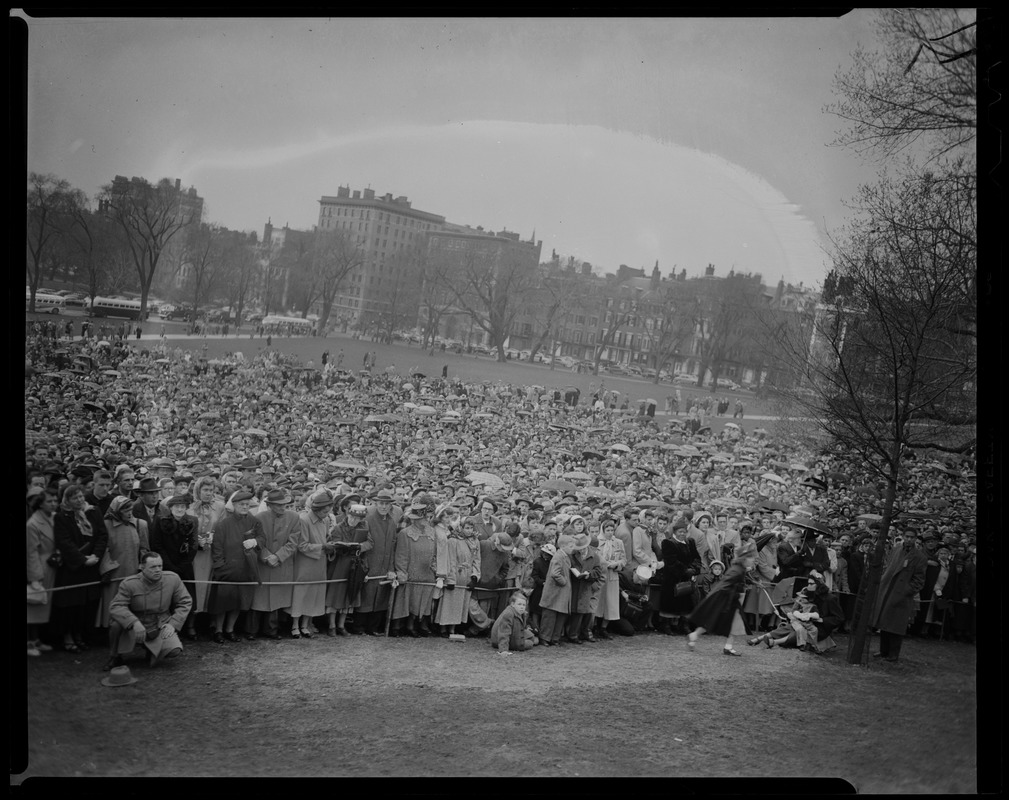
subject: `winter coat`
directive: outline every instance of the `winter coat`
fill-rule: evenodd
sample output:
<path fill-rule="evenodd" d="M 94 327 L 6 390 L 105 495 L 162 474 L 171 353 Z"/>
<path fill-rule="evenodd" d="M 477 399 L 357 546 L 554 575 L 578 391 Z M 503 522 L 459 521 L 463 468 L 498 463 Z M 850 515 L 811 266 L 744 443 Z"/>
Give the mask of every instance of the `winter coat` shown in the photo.
<path fill-rule="evenodd" d="M 302 616 L 320 616 L 325 613 L 326 581 L 327 560 L 323 548 L 329 535 L 332 517 L 328 514 L 319 520 L 311 509 L 307 509 L 299 514 L 300 524 L 295 536 L 296 550 L 294 557 L 294 584 L 289 614 L 294 618 Z"/>
<path fill-rule="evenodd" d="M 598 590 L 602 585 L 604 579 L 603 568 L 595 548 L 589 547 L 584 550 L 574 552 L 571 558 L 572 567 L 582 572 L 587 572 L 589 576 L 575 579 L 572 575 L 571 588 L 570 613 L 575 614 L 589 614 L 594 613 L 596 604 L 593 600 L 598 600 Z"/>
<path fill-rule="evenodd" d="M 570 571 L 572 564 L 570 557 L 562 550 L 558 550 L 551 559 L 546 579 L 540 600 L 540 609 L 549 609 L 561 614 L 568 614 L 570 609 L 571 593 L 571 580 L 572 576 Z"/>
<path fill-rule="evenodd" d="M 400 530 L 397 535 L 395 553 L 395 571 L 400 584 L 396 593 L 392 618 L 397 619 L 410 615 L 421 617 L 431 614 L 437 565 L 435 533 L 433 526 L 423 520 L 415 520 L 412 524 Z M 418 585 L 414 582 L 422 583 L 431 585 Z"/>
<path fill-rule="evenodd" d="M 913 548 L 908 551 L 901 547 L 893 550 L 890 554 L 881 581 L 876 601 L 870 618 L 872 626 L 886 632 L 898 635 L 905 635 L 914 607 L 915 597 L 924 584 L 927 558 L 921 551 Z"/>
<path fill-rule="evenodd" d="M 600 540 L 597 550 L 603 572 L 603 581 L 595 612 L 595 616 L 607 621 L 612 621 L 620 618 L 620 596 L 619 592 L 620 572 L 626 565 L 626 556 L 623 543 L 615 537 L 610 540 Z"/>
<path fill-rule="evenodd" d="M 522 651 L 531 649 L 533 645 L 532 641 L 533 635 L 528 625 L 528 613 L 519 614 L 511 604 L 496 619 L 491 629 L 490 640 L 492 646 L 501 650 Z"/>
<path fill-rule="evenodd" d="M 326 608 L 339 611 L 354 608 L 359 604 L 361 591 L 357 589 L 351 593 L 349 579 L 355 563 L 362 565 L 365 572 L 367 568 L 357 551 L 352 548 L 337 547 L 335 555 L 329 557 L 327 569 L 327 579 L 344 581 L 328 584 L 326 591 Z M 352 528 L 345 519 L 336 525 L 330 533 L 328 541 L 332 543 L 351 543 L 362 544 L 367 540 L 368 529 L 366 522 L 362 520 Z"/>
<path fill-rule="evenodd" d="M 250 514 L 241 517 L 228 512 L 216 525 L 211 546 L 212 570 L 212 580 L 219 582 L 212 585 L 208 597 L 208 611 L 213 614 L 250 609 L 259 577 L 257 557 L 258 541 L 262 533 L 262 523 Z M 242 542 L 247 539 L 257 539 L 257 546 L 247 550 Z M 233 585 L 245 582 L 252 585 Z"/>
<path fill-rule="evenodd" d="M 368 535 L 361 549 L 362 554 L 366 554 L 365 560 L 368 566 L 368 576 L 376 579 L 367 581 L 362 590 L 360 607 L 356 610 L 365 613 L 385 611 L 388 607 L 391 594 L 391 585 L 382 586 L 379 577 L 383 578 L 390 572 L 394 571 L 393 562 L 396 539 L 397 524 L 402 515 L 402 510 L 394 505 L 387 516 L 382 517 L 374 507 L 369 509 L 366 516 Z"/>
<path fill-rule="evenodd" d="M 278 518 L 269 509 L 254 516 L 261 524 L 262 533 L 256 537 L 259 545 L 258 558 L 258 568 L 262 584 L 255 587 L 252 605 L 252 610 L 269 612 L 289 608 L 292 601 L 294 587 L 288 583 L 294 580 L 294 568 L 301 522 L 298 513 L 292 510 L 285 510 L 284 515 Z M 270 566 L 266 560 L 271 554 L 276 556 L 280 562 L 278 566 Z"/>
<path fill-rule="evenodd" d="M 38 581 L 47 589 L 51 589 L 54 585 L 56 574 L 55 568 L 48 564 L 47 560 L 56 550 L 53 519 L 40 510 L 36 510 L 26 522 L 27 583 Z M 53 593 L 47 594 L 48 602 L 40 605 L 27 604 L 27 624 L 45 624 L 49 622 L 51 611 Z"/>
<path fill-rule="evenodd" d="M 480 547 L 477 538 L 467 538 L 457 534 L 452 534 L 447 538 L 446 549 L 447 560 L 445 580 L 446 586 L 438 605 L 435 621 L 438 625 L 458 625 L 466 622 L 471 594 L 468 586 L 471 578 L 480 576 Z"/>
<path fill-rule="evenodd" d="M 192 608 L 192 601 L 179 576 L 169 571 L 164 571 L 159 581 L 151 582 L 141 573 L 128 577 L 121 582 L 110 607 L 110 617 L 127 631 L 139 620 L 149 633 L 156 631 L 166 623 L 170 623 L 176 632 L 180 631 Z"/>
<path fill-rule="evenodd" d="M 59 608 L 83 606 L 98 602 L 100 595 L 99 583 L 100 579 L 99 566 L 101 557 L 107 548 L 108 535 L 103 518 L 96 508 L 87 508 L 84 512 L 91 526 L 92 535 L 86 537 L 79 526 L 73 513 L 60 509 L 56 511 L 54 519 L 54 535 L 56 546 L 62 557 L 62 566 L 56 570 L 55 587 L 83 584 L 96 584 L 54 592 L 51 597 L 52 606 Z M 94 555 L 99 558 L 99 564 L 85 566 L 86 555 Z"/>
<path fill-rule="evenodd" d="M 679 597 L 674 596 L 676 583 L 692 580 L 701 573 L 701 559 L 692 540 L 688 538 L 682 543 L 674 539 L 666 539 L 661 543 L 663 564 L 661 575 L 659 606 L 660 612 L 672 614 L 686 614 L 693 610 L 698 599 L 696 590 Z"/>
<path fill-rule="evenodd" d="M 732 631 L 734 621 L 740 613 L 740 591 L 744 583 L 746 572 L 741 564 L 733 564 L 693 611 L 688 620 L 691 627 L 704 627 L 706 632 L 719 636 L 728 636 Z"/>

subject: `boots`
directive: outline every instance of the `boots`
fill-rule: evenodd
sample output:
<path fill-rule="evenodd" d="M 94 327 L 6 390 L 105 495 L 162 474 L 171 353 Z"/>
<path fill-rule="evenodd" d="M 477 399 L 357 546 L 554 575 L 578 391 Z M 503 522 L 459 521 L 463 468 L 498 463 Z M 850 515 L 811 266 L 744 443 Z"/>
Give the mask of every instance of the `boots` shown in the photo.
<path fill-rule="evenodd" d="M 431 630 L 429 626 L 427 617 L 421 617 L 417 631 L 418 635 L 425 638 L 431 636 Z"/>

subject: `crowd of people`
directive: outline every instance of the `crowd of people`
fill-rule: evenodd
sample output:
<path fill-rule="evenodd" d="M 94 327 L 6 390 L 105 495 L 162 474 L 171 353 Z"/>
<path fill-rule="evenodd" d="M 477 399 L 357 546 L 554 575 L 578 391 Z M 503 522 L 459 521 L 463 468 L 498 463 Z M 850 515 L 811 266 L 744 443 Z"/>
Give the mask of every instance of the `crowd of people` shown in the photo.
<path fill-rule="evenodd" d="M 110 670 L 139 645 L 153 663 L 182 651 L 182 641 L 206 637 L 223 646 L 257 638 L 305 640 L 318 636 L 486 637 L 499 652 L 590 644 L 649 631 L 683 637 L 692 650 L 703 633 L 727 637 L 722 652 L 738 657 L 733 636 L 755 645 L 827 651 L 851 621 L 881 520 L 880 487 L 842 451 L 804 452 L 757 428 L 747 433 L 738 423 L 688 428 L 681 416 L 639 414 L 604 401 L 601 385 L 582 398 L 563 389 L 429 377 L 418 370 L 342 370 L 342 356 L 318 368 L 272 350 L 211 360 L 161 343 L 143 350 L 124 337 L 68 341 L 30 329 L 26 349 L 26 427 L 28 654 L 108 645 Z M 872 624 L 880 633 L 880 657 L 896 660 L 904 634 L 974 640 L 976 524 L 971 464 L 911 461 L 887 548 L 887 564 Z"/>

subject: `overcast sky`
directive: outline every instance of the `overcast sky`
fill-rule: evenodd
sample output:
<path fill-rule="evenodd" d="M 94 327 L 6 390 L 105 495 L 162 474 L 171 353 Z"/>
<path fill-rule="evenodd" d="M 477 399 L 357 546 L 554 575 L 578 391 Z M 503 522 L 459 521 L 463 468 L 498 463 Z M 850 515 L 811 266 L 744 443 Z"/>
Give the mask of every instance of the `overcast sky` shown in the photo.
<path fill-rule="evenodd" d="M 832 77 L 859 41 L 873 48 L 872 11 L 858 11 L 839 19 L 766 19 L 250 20 L 28 19 L 29 169 L 64 177 L 91 197 L 116 175 L 179 178 L 206 199 L 206 221 L 261 233 L 264 222 L 309 229 L 317 220 L 319 199 L 343 186 L 408 196 L 414 207 L 442 215 L 455 222 L 542 238 L 545 257 L 553 248 L 613 272 L 619 264 L 699 274 L 710 261 L 721 275 L 730 269 L 819 286 L 824 276 L 826 233 L 844 223 L 843 201 L 876 172 L 848 151 L 830 146 L 840 122 L 822 110 L 831 100 Z"/>

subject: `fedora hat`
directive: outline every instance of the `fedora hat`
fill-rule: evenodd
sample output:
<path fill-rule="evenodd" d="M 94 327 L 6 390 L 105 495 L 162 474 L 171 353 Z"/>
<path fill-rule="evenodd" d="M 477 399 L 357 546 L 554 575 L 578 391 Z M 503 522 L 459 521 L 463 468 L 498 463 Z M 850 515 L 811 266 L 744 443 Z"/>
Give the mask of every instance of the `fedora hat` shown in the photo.
<path fill-rule="evenodd" d="M 586 549 L 590 545 L 591 537 L 586 533 L 582 533 L 573 535 L 575 547 L 578 550 Z"/>
<path fill-rule="evenodd" d="M 309 507 L 312 509 L 317 509 L 326 507 L 334 504 L 334 499 L 331 493 L 327 490 L 322 490 L 312 495 L 309 502 Z"/>
<path fill-rule="evenodd" d="M 293 500 L 290 494 L 284 489 L 277 488 L 269 491 L 265 498 L 266 504 L 285 505 L 290 504 Z"/>
<path fill-rule="evenodd" d="M 158 481 L 154 478 L 148 477 L 140 480 L 136 491 L 140 493 L 149 492 L 158 492 L 159 490 Z"/>
<path fill-rule="evenodd" d="M 133 684 L 137 682 L 136 678 L 132 677 L 129 667 L 125 666 L 117 666 L 112 668 L 108 676 L 100 682 L 105 686 L 113 688 Z"/>

